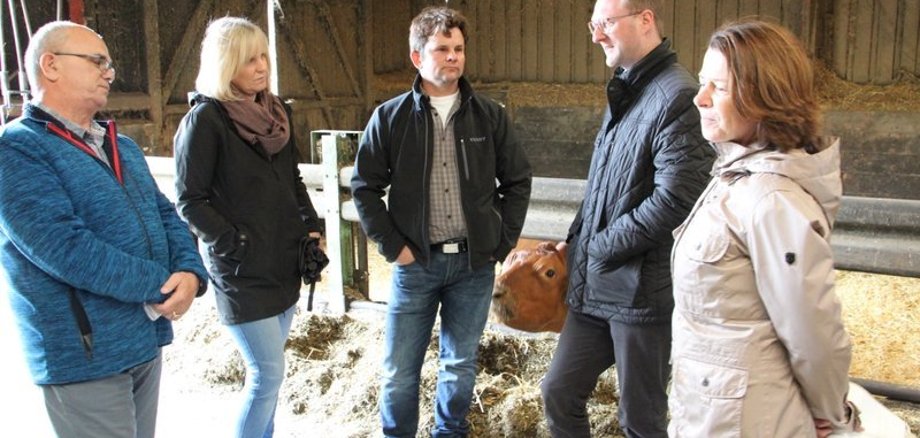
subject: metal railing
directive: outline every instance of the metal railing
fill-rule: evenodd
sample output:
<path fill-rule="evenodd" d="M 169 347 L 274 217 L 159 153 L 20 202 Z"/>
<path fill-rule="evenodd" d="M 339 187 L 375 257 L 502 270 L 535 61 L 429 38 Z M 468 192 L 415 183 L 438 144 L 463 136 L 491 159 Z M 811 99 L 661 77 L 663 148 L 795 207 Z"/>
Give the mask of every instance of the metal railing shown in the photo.
<path fill-rule="evenodd" d="M 368 298 L 367 240 L 358 223 L 358 216 L 349 191 L 353 159 L 359 131 L 316 131 L 311 134 L 313 158 L 323 157 L 322 164 L 300 164 L 300 171 L 318 213 L 325 220 L 327 252 L 331 260 L 326 272 L 328 278 L 329 310 L 339 313 L 347 311 L 346 288 L 352 288 L 360 295 Z M 836 268 L 920 278 L 920 201 L 853 197 L 844 196 L 832 239 Z M 533 179 L 531 201 L 522 234 L 524 238 L 544 240 L 563 240 L 582 200 L 586 182 L 582 180 L 538 177 Z M 172 158 L 148 157 L 148 163 L 162 191 L 174 200 L 175 167 Z"/>

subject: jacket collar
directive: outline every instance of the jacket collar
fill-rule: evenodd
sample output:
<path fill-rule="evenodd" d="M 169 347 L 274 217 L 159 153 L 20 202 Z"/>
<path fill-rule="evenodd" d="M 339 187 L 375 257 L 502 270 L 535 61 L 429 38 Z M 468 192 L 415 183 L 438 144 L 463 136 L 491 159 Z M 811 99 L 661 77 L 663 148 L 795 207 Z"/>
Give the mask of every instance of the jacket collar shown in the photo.
<path fill-rule="evenodd" d="M 664 39 L 661 43 L 638 62 L 631 69 L 626 70 L 621 67 L 617 68 L 614 75 L 608 83 L 606 91 L 611 120 L 607 123 L 607 130 L 611 129 L 620 119 L 632 105 L 642 89 L 665 69 L 676 62 L 676 53 L 670 50 L 670 40 Z"/>
<path fill-rule="evenodd" d="M 68 128 L 56 118 L 41 108 L 33 104 L 27 103 L 23 110 L 23 117 L 28 118 L 45 125 L 51 123 L 66 130 Z M 94 119 L 95 122 L 108 132 L 111 120 L 102 120 Z"/>
<path fill-rule="evenodd" d="M 655 77 L 662 70 L 677 61 L 677 56 L 675 52 L 670 49 L 670 41 L 666 37 L 659 45 L 628 70 L 618 67 L 615 72 L 615 77 L 621 79 L 627 88 L 637 91 L 641 89 Z"/>
<path fill-rule="evenodd" d="M 423 83 L 420 75 L 417 74 L 412 86 L 412 95 L 415 111 L 427 110 L 429 106 L 429 97 L 424 92 L 421 85 Z M 473 96 L 473 89 L 470 83 L 465 78 L 465 76 L 461 76 L 458 81 L 458 85 L 460 93 L 460 101 L 462 105 Z"/>

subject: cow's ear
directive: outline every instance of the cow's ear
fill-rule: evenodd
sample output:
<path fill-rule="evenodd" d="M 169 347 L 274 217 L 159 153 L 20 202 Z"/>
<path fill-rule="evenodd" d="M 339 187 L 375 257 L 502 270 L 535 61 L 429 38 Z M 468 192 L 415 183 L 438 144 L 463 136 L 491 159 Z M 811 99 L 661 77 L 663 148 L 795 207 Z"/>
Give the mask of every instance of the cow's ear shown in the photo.
<path fill-rule="evenodd" d="M 564 261 L 566 259 L 567 249 L 567 243 L 564 241 L 560 241 L 556 246 L 556 250 L 562 257 Z"/>

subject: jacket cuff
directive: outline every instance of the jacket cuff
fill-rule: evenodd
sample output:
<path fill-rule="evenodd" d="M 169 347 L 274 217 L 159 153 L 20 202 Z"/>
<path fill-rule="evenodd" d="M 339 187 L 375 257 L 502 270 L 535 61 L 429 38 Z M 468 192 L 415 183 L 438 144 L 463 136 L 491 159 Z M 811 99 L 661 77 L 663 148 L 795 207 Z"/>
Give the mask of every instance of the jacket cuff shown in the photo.
<path fill-rule="evenodd" d="M 384 256 L 388 263 L 392 263 L 396 261 L 403 247 L 408 246 L 406 239 L 398 238 L 386 243 L 382 242 L 378 243 L 378 251 Z"/>

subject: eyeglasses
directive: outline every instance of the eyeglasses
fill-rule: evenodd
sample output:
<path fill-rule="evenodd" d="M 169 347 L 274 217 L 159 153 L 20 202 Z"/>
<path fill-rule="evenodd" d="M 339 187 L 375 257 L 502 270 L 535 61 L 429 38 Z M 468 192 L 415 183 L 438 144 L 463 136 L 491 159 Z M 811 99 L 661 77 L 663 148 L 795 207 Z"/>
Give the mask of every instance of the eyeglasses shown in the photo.
<path fill-rule="evenodd" d="M 644 11 L 640 11 L 622 15 L 609 17 L 600 22 L 590 21 L 587 24 L 589 30 L 592 35 L 599 29 L 601 29 L 603 33 L 607 34 L 612 32 L 614 26 L 617 20 L 628 17 L 638 15 L 644 12 Z"/>
<path fill-rule="evenodd" d="M 97 54 L 85 54 L 61 52 L 52 52 L 54 55 L 79 57 L 88 61 L 96 65 L 100 70 L 104 74 L 111 70 L 114 72 L 115 68 L 112 60 L 103 55 Z"/>

